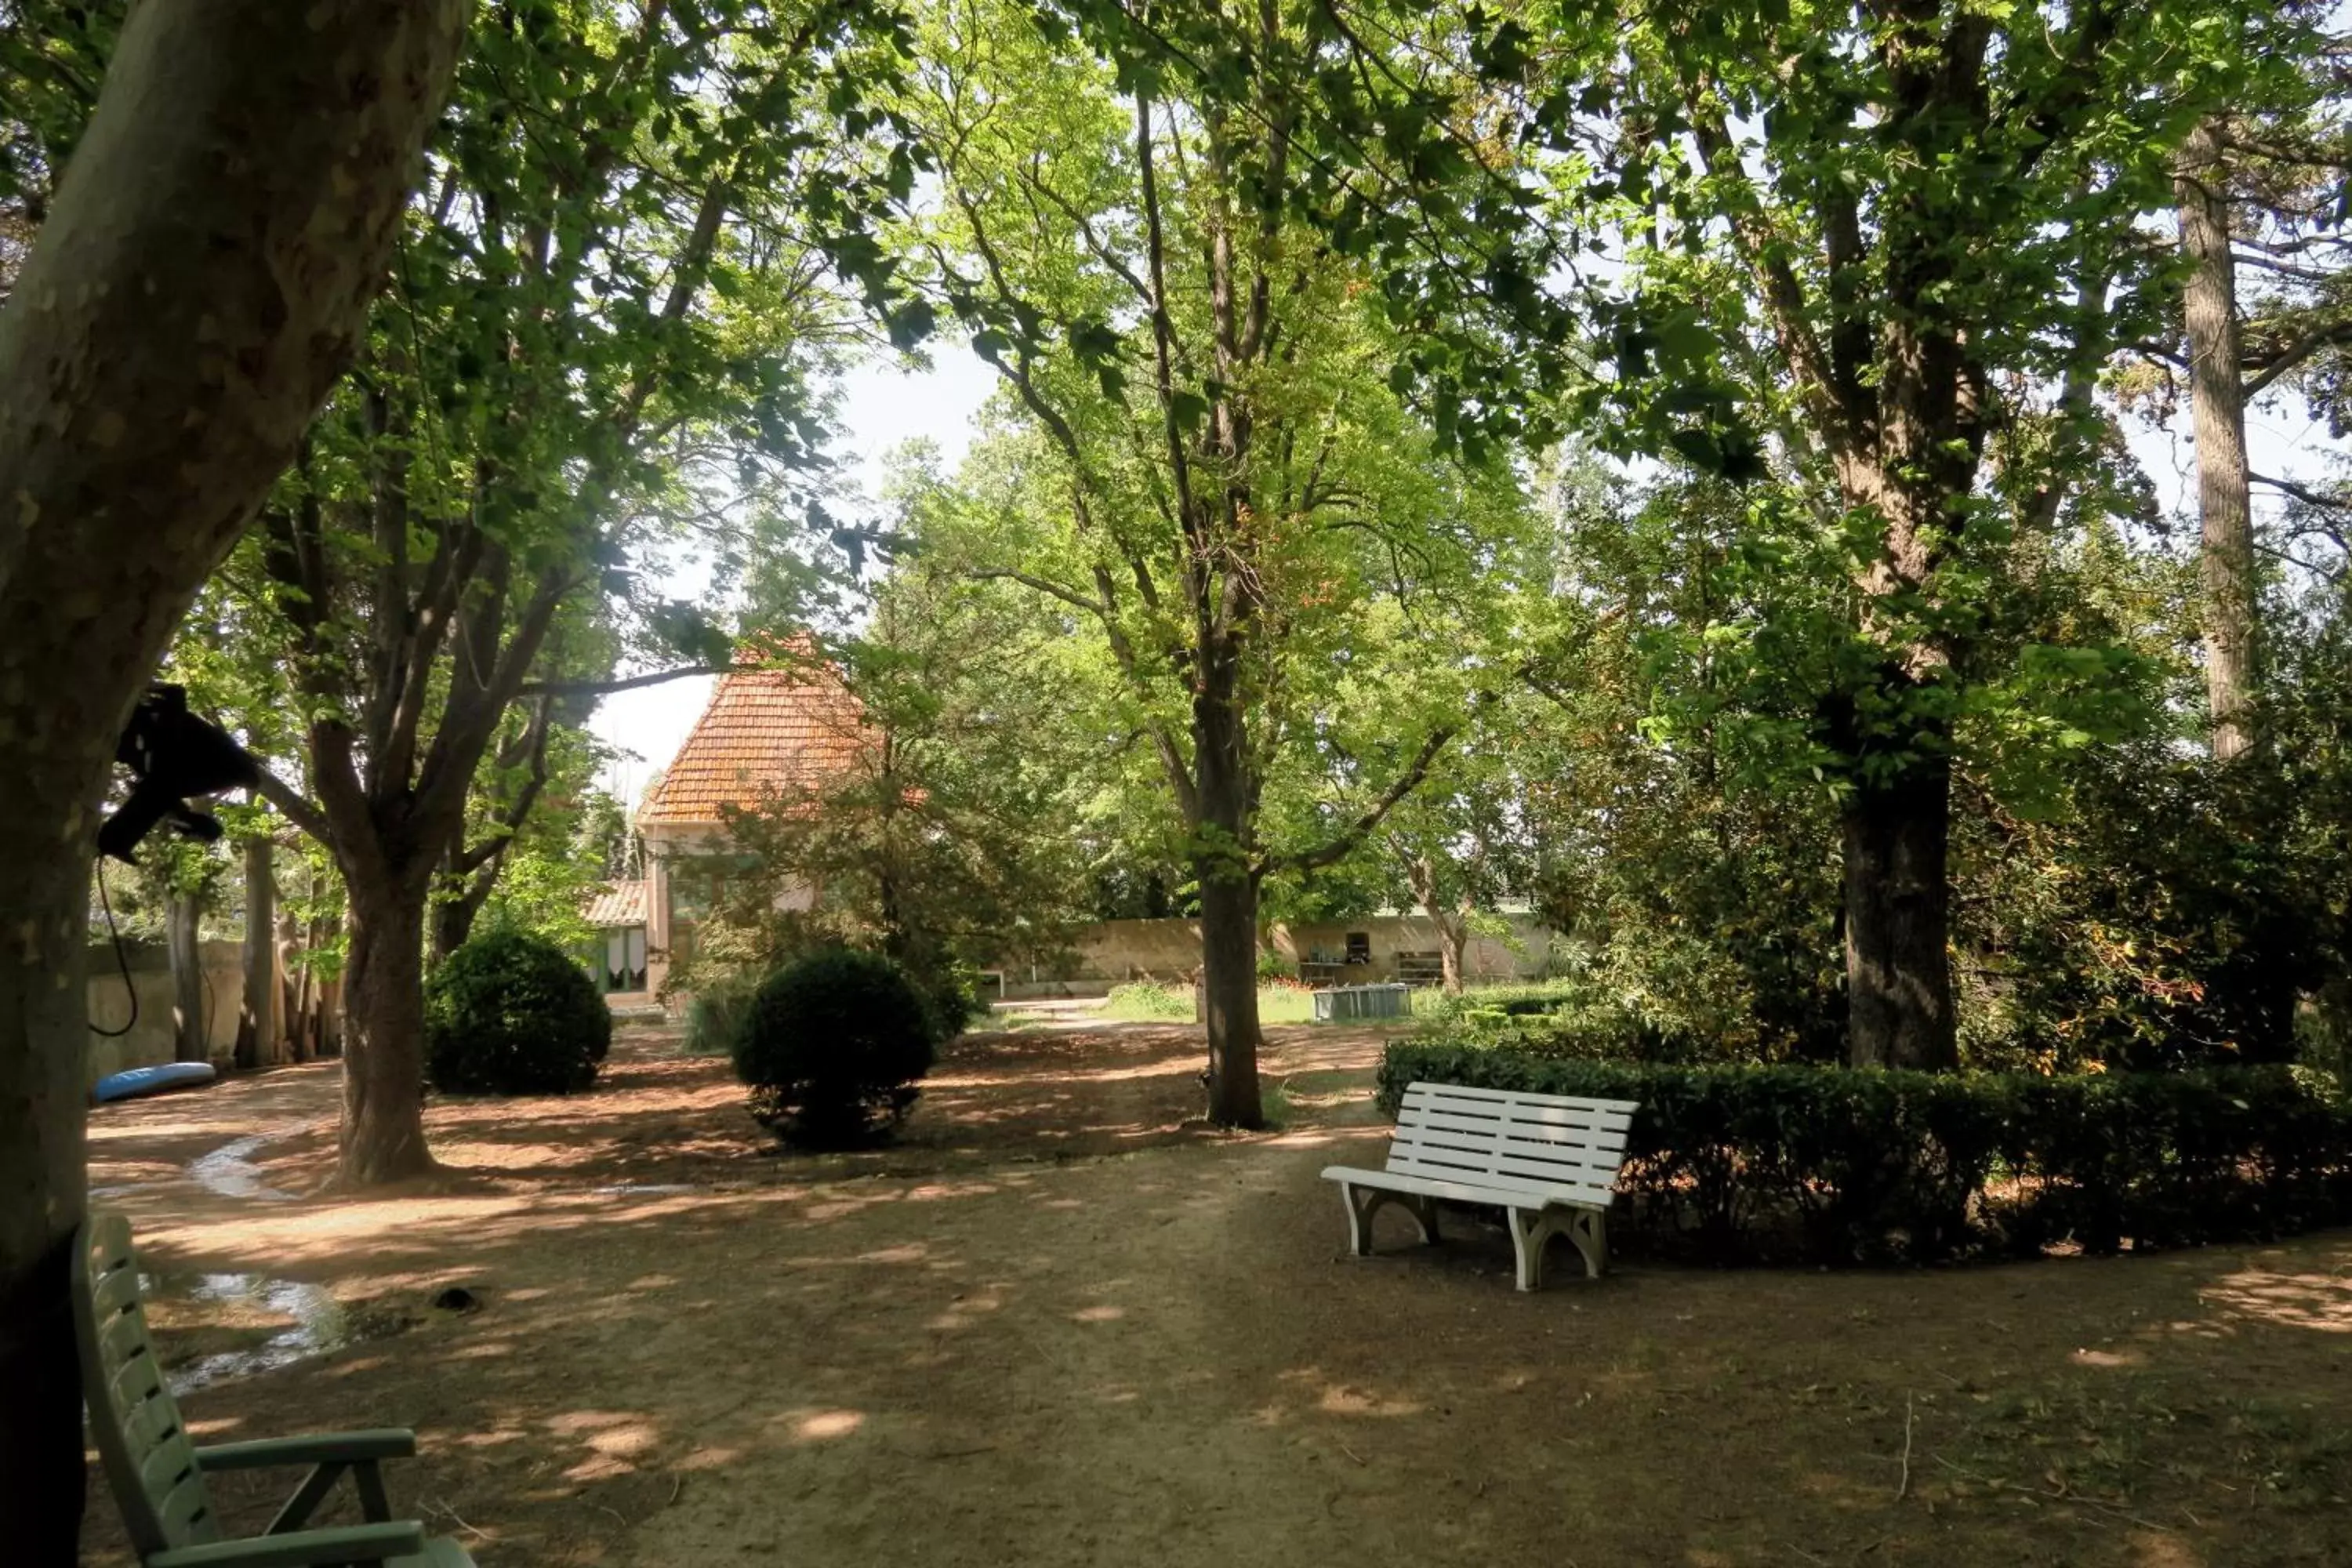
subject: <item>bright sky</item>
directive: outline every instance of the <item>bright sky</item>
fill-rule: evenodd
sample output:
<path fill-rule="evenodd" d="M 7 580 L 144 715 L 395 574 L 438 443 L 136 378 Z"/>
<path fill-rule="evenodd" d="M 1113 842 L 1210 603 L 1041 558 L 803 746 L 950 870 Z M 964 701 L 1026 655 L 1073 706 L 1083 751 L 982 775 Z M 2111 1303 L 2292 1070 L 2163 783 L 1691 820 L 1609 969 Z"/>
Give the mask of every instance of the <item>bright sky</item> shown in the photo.
<path fill-rule="evenodd" d="M 932 369 L 909 371 L 889 362 L 865 366 L 845 378 L 838 424 L 845 433 L 832 449 L 847 462 L 850 479 L 870 497 L 878 496 L 888 454 L 911 440 L 927 439 L 938 448 L 941 464 L 951 472 L 970 445 L 979 410 L 994 386 L 995 371 L 959 344 L 940 344 L 934 350 Z M 690 678 L 606 697 L 598 706 L 590 729 L 608 745 L 630 753 L 607 765 L 599 781 L 633 808 L 650 775 L 667 766 L 707 703 L 715 677 Z M 660 590 L 667 598 L 694 599 L 707 593 L 709 584 L 702 568 L 688 564 L 667 580 Z"/>

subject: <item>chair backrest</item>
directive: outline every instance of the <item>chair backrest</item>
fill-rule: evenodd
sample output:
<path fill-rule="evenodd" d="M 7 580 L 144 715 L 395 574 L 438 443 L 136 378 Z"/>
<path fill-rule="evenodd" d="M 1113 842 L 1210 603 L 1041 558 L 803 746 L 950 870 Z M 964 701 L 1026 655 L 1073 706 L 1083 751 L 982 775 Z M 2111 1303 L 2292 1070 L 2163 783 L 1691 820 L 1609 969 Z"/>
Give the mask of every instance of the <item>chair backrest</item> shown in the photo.
<path fill-rule="evenodd" d="M 78 1236 L 73 1263 L 76 1317 L 84 1394 L 91 1432 L 134 1548 L 142 1558 L 171 1548 L 212 1542 L 221 1534 L 189 1436 L 152 1345 L 141 1300 L 139 1269 L 127 1221 L 116 1214 L 92 1214 Z"/>
<path fill-rule="evenodd" d="M 1610 1203 L 1637 1102 L 1497 1090 L 1419 1081 L 1407 1086 L 1387 1161 L 1389 1171 L 1439 1180 L 1560 1190 L 1562 1197 L 1602 1206 Z"/>

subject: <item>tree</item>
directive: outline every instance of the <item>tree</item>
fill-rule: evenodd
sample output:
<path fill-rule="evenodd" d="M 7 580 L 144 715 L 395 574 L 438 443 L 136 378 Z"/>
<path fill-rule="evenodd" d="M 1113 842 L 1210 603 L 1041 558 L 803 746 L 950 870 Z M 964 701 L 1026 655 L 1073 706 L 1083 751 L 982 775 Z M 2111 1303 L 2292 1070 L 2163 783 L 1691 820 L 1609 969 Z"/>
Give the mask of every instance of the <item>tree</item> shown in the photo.
<path fill-rule="evenodd" d="M 605 753 L 584 726 L 584 714 L 559 721 L 556 712 L 578 700 L 541 696 L 510 714 L 475 787 L 467 838 L 453 838 L 432 921 L 432 952 L 436 963 L 465 944 L 485 910 L 499 908 L 503 918 L 552 942 L 588 935 L 579 924 L 579 904 L 602 876 L 575 851 L 583 813 L 593 809 L 592 778 Z M 530 887 L 522 897 L 499 903 L 496 897 L 516 875 Z"/>
<path fill-rule="evenodd" d="M 1949 1067 L 1956 1051 L 1948 954 L 1954 723 L 1974 683 L 1999 684 L 1979 639 L 2013 542 L 2048 525 L 2097 467 L 2093 375 L 2161 304 L 2163 277 L 2142 225 L 2168 203 L 2172 149 L 2230 88 L 2234 43 L 2200 5 L 2028 6 L 2000 12 L 1920 1 L 1888 5 L 1802 5 L 1755 13 L 1569 4 L 1529 20 L 1559 51 L 1539 59 L 1517 21 L 1478 28 L 1486 75 L 1528 89 L 1530 126 L 1570 156 L 1559 227 L 1617 256 L 1624 285 L 1589 296 L 1614 374 L 1580 396 L 1578 412 L 1622 449 L 1670 453 L 1701 469 L 1827 496 L 1847 531 L 1855 637 L 1817 723 L 1840 780 L 1849 1056 L 1855 1063 Z M 2181 73 L 2163 62 L 2194 37 L 2199 68 Z"/>
<path fill-rule="evenodd" d="M 2284 380 L 2326 368 L 2352 343 L 2352 301 L 2346 297 L 2344 216 L 2337 195 L 2352 159 L 2343 120 L 2343 89 L 2323 20 L 2292 5 L 2249 26 L 2243 45 L 2263 66 L 2263 88 L 2200 122 L 2182 145 L 2173 178 L 2184 263 L 2179 352 L 2157 351 L 2184 369 L 2189 384 L 2198 481 L 2207 695 L 2212 753 L 2227 763 L 2255 744 L 2261 659 L 2260 576 L 2245 405 Z M 2261 478 L 2306 509 L 2342 515 L 2343 506 L 2284 476 Z"/>
<path fill-rule="evenodd" d="M 1457 728 L 1479 638 L 1456 624 L 1482 535 L 1517 504 L 1507 471 L 1451 469 L 1382 379 L 1396 347 L 1376 291 L 1297 215 L 1331 196 L 1293 156 L 1291 135 L 1314 61 L 1312 8 L 1265 5 L 1229 41 L 1254 67 L 1233 97 L 1195 90 L 1190 77 L 1132 49 L 1082 66 L 1015 8 L 964 4 L 936 15 L 922 92 L 911 111 L 940 153 L 944 211 L 910 241 L 939 296 L 1003 378 L 1006 430 L 968 474 L 981 526 L 940 547 L 968 572 L 1024 585 L 1076 615 L 1114 671 L 1124 720 L 1153 756 L 1200 912 L 1211 1117 L 1228 1125 L 1258 1125 L 1256 930 L 1261 884 L 1270 876 L 1309 872 L 1351 855 L 1420 781 Z M 1318 734 L 1318 705 L 1374 672 L 1391 653 L 1432 677 L 1380 736 Z M 1293 821 L 1316 837 L 1270 840 L 1266 806 L 1301 755 L 1310 757 Z"/>
<path fill-rule="evenodd" d="M 758 979 L 810 948 L 843 944 L 885 953 L 934 996 L 967 984 L 974 969 L 1058 955 L 1083 914 L 1080 853 L 1068 829 L 1108 744 L 1069 721 L 1068 650 L 1060 617 L 1043 612 L 1032 595 L 934 569 L 911 552 L 877 585 L 868 625 L 830 661 L 800 638 L 780 650 L 814 682 L 842 682 L 849 700 L 831 710 L 848 732 L 832 738 L 839 771 L 768 794 L 755 807 L 730 812 L 727 841 L 713 858 L 680 868 L 709 902 L 688 964 L 694 980 Z"/>
<path fill-rule="evenodd" d="M 82 1091 L 84 920 L 97 816 L 120 730 L 195 590 L 234 541 L 346 361 L 380 278 L 424 138 L 440 107 L 463 28 L 462 6 L 335 0 L 299 10 L 232 0 L 139 7 L 125 25 L 98 101 L 0 316 L 0 784 L 11 805 L 0 825 L 0 1499 L 20 1561 L 73 1563 L 82 1497 L 79 1400 L 67 1288 L 69 1239 L 85 1211 Z"/>
<path fill-rule="evenodd" d="M 746 2 L 687 13 L 582 0 L 504 12 L 467 61 L 356 374 L 341 388 L 269 506 L 241 580 L 258 584 L 249 613 L 280 637 L 304 710 L 307 792 L 272 775 L 264 784 L 274 805 L 333 851 L 350 900 L 341 1178 L 351 1184 L 397 1180 L 432 1168 L 421 1122 L 422 962 L 436 880 L 479 875 L 500 853 L 464 840 L 476 779 L 503 733 L 520 749 L 497 759 L 502 773 L 525 766 L 552 719 L 509 726 L 568 604 L 627 596 L 633 550 L 710 511 L 786 503 L 821 435 L 810 385 L 844 328 L 828 267 L 880 300 L 888 285 L 866 222 L 909 189 L 914 153 L 866 100 L 899 67 L 905 24 L 892 12 L 825 1 L 781 8 Z M 690 606 L 656 606 L 677 656 L 706 667 L 725 639 Z"/>

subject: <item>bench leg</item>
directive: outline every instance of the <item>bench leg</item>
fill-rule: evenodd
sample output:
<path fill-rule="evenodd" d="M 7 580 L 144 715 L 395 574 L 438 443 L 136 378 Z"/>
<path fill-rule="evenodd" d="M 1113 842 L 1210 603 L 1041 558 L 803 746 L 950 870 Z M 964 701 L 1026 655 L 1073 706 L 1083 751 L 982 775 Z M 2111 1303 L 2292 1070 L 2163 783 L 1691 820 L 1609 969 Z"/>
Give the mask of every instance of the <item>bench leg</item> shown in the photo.
<path fill-rule="evenodd" d="M 1605 1269 L 1607 1258 L 1604 1214 L 1598 1210 L 1550 1207 L 1538 1211 L 1506 1207 L 1505 1214 L 1516 1253 L 1517 1289 L 1529 1292 L 1541 1289 L 1544 1247 L 1554 1235 L 1566 1237 L 1582 1257 L 1589 1278 L 1599 1278 Z"/>
<path fill-rule="evenodd" d="M 1572 1211 L 1563 1229 L 1566 1235 L 1582 1257 L 1589 1278 L 1597 1279 L 1605 1272 L 1608 1258 L 1604 1212 L 1596 1209 Z"/>
<path fill-rule="evenodd" d="M 1439 1238 L 1436 1201 L 1427 1196 L 1402 1194 L 1377 1188 L 1360 1188 L 1344 1182 L 1340 1186 L 1349 1215 L 1350 1252 L 1358 1258 L 1371 1255 L 1371 1223 L 1374 1215 L 1383 1205 L 1397 1204 L 1412 1215 L 1424 1244 L 1434 1244 Z"/>
<path fill-rule="evenodd" d="M 1504 1213 L 1516 1253 L 1517 1289 L 1523 1292 L 1534 1291 L 1541 1287 L 1543 1249 L 1554 1228 L 1550 1212 L 1506 1207 Z"/>

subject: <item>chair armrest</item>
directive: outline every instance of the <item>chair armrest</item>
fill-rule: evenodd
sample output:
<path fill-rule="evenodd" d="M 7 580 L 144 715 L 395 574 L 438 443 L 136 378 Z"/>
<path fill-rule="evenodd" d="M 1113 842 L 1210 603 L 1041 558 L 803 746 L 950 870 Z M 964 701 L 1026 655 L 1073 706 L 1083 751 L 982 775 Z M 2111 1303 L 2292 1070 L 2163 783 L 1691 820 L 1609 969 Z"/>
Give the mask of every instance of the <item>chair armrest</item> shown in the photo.
<path fill-rule="evenodd" d="M 415 1434 L 409 1429 L 385 1428 L 263 1439 L 195 1447 L 194 1456 L 200 1468 L 213 1471 L 270 1466 L 334 1463 L 347 1464 L 414 1456 L 417 1450 Z"/>
<path fill-rule="evenodd" d="M 167 1550 L 144 1558 L 144 1568 L 315 1568 L 319 1565 L 382 1562 L 394 1557 L 421 1553 L 426 1549 L 421 1523 L 412 1521 L 299 1531 Z"/>

